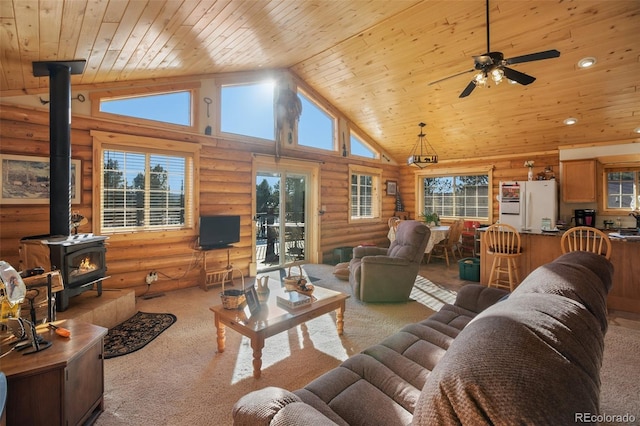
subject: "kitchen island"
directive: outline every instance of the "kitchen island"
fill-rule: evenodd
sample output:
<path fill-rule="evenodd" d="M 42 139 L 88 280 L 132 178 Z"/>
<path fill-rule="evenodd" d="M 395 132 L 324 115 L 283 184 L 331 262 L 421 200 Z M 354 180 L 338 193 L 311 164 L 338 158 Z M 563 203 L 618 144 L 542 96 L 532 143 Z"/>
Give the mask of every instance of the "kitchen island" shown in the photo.
<path fill-rule="evenodd" d="M 640 313 L 640 239 L 623 239 L 611 238 L 612 248 L 611 262 L 614 266 L 613 288 L 608 296 L 607 304 L 610 309 Z M 563 232 L 550 232 L 520 231 L 521 239 L 522 255 L 517 261 L 519 275 L 522 280 L 532 271 L 538 267 L 554 260 L 562 254 L 560 243 Z M 480 281 L 483 285 L 487 285 L 490 271 L 494 256 L 487 253 L 484 237 L 484 232 L 480 231 L 481 246 L 480 257 Z"/>

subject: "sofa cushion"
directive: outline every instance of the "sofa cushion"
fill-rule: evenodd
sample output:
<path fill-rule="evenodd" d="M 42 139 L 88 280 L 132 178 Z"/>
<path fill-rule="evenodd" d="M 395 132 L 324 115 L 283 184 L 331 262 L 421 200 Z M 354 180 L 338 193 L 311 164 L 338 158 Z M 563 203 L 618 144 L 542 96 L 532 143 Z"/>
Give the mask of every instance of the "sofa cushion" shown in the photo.
<path fill-rule="evenodd" d="M 410 390 L 405 386 L 401 386 L 401 380 L 388 369 L 371 357 L 363 354 L 357 354 L 346 361 L 340 366 L 324 374 L 301 389 L 293 392 L 305 402 L 338 424 L 359 425 L 371 424 L 371 419 L 377 419 L 378 424 L 407 424 L 411 422 L 412 414 L 397 401 L 406 402 L 409 397 L 414 405 L 420 395 L 420 389 L 414 388 Z M 395 398 L 388 395 L 385 391 L 390 392 Z M 355 403 L 359 401 L 364 403 Z"/>
<path fill-rule="evenodd" d="M 234 426 L 243 426 L 269 425 L 274 416 L 287 405 L 293 403 L 302 401 L 296 395 L 283 389 L 272 387 L 261 389 L 261 392 L 243 396 L 233 407 Z"/>
<path fill-rule="evenodd" d="M 349 262 L 343 262 L 337 264 L 334 269 L 333 274 L 339 279 L 347 281 L 349 280 L 349 276 L 350 272 L 349 267 Z"/>
<path fill-rule="evenodd" d="M 589 252 L 570 252 L 534 271 L 518 287 L 511 297 L 528 297 L 528 293 L 546 293 L 559 295 L 576 301 L 585 306 L 588 311 L 595 315 L 603 331 L 607 330 L 606 303 L 606 297 L 612 285 L 613 264 L 605 260 L 603 256 Z"/>

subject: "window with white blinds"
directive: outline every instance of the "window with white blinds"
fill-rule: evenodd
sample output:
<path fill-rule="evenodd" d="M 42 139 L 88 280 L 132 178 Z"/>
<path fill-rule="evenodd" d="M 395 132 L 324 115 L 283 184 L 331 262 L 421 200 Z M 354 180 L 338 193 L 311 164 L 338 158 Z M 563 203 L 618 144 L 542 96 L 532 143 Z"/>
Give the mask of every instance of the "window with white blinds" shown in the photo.
<path fill-rule="evenodd" d="M 179 230 L 193 227 L 194 217 L 193 199 L 194 173 L 194 152 L 167 152 L 135 145 L 128 148 L 111 144 L 104 144 L 100 149 L 101 178 L 99 206 L 100 210 L 100 229 L 102 233 L 151 230 Z"/>
<path fill-rule="evenodd" d="M 381 170 L 372 168 L 352 165 L 350 168 L 350 221 L 361 220 L 368 220 L 380 218 L 381 206 L 380 188 L 381 176 Z"/>

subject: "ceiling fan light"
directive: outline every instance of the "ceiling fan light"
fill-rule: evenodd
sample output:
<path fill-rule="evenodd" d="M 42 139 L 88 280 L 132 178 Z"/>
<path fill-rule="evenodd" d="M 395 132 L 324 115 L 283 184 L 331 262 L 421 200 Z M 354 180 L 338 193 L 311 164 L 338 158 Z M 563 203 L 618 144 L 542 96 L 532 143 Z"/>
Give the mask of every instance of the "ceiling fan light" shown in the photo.
<path fill-rule="evenodd" d="M 585 57 L 578 61 L 578 67 L 582 69 L 588 68 L 591 67 L 596 64 L 597 61 L 595 57 Z"/>
<path fill-rule="evenodd" d="M 477 74 L 476 74 L 474 78 L 474 80 L 477 86 L 485 86 L 487 81 L 487 76 L 483 73 L 485 72 L 481 72 Z"/>
<path fill-rule="evenodd" d="M 504 72 L 502 69 L 498 68 L 497 68 L 491 71 L 491 73 L 492 81 L 493 79 L 494 83 L 498 84 L 503 81 L 504 76 Z"/>
<path fill-rule="evenodd" d="M 576 118 L 570 117 L 568 118 L 567 118 L 562 122 L 566 125 L 572 125 L 576 124 L 578 120 Z"/>

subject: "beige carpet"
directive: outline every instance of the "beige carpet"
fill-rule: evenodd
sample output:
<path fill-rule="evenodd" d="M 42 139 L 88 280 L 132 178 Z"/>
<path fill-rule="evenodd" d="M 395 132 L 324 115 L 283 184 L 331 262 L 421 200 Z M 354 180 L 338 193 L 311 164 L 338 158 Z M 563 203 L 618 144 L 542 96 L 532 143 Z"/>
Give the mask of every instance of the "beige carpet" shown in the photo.
<path fill-rule="evenodd" d="M 262 377 L 256 381 L 252 376 L 252 353 L 249 340 L 227 328 L 225 353 L 217 353 L 213 315 L 207 307 L 220 303 L 219 290 L 214 288 L 206 292 L 197 287 L 167 293 L 162 297 L 147 300 L 137 299 L 137 309 L 147 312 L 171 312 L 179 318 L 176 323 L 142 350 L 121 357 L 105 360 L 105 412 L 98 418 L 97 425 L 232 425 L 231 406 L 243 395 L 253 390 L 268 386 L 278 386 L 291 390 L 297 389 L 324 372 L 336 366 L 348 357 L 392 334 L 404 325 L 425 318 L 444 303 L 450 303 L 455 297 L 454 293 L 419 277 L 411 297 L 417 301 L 401 304 L 364 305 L 353 298 L 347 300 L 344 335 L 339 337 L 335 330 L 335 314 L 325 315 L 296 328 L 267 339 L 263 355 Z M 640 403 L 637 397 L 637 385 L 640 381 L 640 373 L 636 355 L 640 347 L 640 331 L 612 326 L 607 337 L 603 375 L 603 412 L 609 414 L 633 413 L 640 419 Z M 304 265 L 304 271 L 316 284 L 349 293 L 348 283 L 334 278 L 329 265 Z M 272 279 L 279 279 L 278 272 L 271 272 Z"/>

